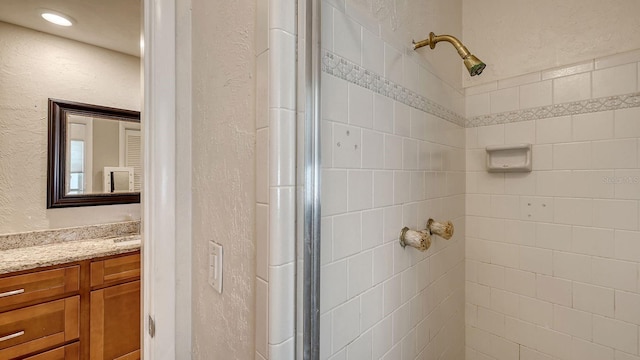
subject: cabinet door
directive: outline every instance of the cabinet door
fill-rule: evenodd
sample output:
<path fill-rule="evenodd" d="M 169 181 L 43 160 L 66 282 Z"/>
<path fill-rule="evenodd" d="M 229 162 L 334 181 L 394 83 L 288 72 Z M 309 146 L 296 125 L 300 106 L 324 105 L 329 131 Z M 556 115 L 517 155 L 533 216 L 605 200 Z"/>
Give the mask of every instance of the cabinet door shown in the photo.
<path fill-rule="evenodd" d="M 131 282 L 102 289 L 91 292 L 90 299 L 91 304 L 90 325 L 90 360 L 112 360 L 116 359 L 125 360 L 140 359 L 140 280 Z"/>

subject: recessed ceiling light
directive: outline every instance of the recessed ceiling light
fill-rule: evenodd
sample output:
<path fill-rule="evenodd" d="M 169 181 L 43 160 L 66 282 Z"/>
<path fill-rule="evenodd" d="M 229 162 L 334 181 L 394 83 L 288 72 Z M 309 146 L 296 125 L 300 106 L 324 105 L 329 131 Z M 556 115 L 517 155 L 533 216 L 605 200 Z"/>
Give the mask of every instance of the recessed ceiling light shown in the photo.
<path fill-rule="evenodd" d="M 49 22 L 50 22 L 57 25 L 68 27 L 73 25 L 73 23 L 72 19 L 64 15 L 50 11 L 45 11 L 41 13 L 42 18 L 43 18 Z"/>

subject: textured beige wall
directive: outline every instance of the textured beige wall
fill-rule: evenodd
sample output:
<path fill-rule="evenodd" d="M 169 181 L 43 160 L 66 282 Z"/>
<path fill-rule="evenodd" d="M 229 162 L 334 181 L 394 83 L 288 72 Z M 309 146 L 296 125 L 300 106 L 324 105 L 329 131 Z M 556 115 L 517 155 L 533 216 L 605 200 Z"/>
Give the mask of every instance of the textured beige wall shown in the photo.
<path fill-rule="evenodd" d="M 538 1 L 522 0 L 465 0 L 463 6 L 463 28 L 464 40 L 469 49 L 489 65 L 481 76 L 472 78 L 467 76 L 462 78 L 465 86 L 483 83 L 568 64 L 640 48 L 640 22 L 638 18 L 640 11 L 640 2 L 636 0 L 605 1 L 597 0 L 542 0 Z"/>
<path fill-rule="evenodd" d="M 192 150 L 193 218 L 192 304 L 193 358 L 211 360 L 254 359 L 255 293 L 255 238 L 254 234 L 255 210 L 255 48 L 254 43 L 255 1 L 220 1 L 192 0 L 192 67 L 193 87 Z M 224 257 L 223 294 L 218 294 L 207 284 L 208 240 L 213 240 L 223 245 Z"/>
<path fill-rule="evenodd" d="M 121 221 L 130 217 L 139 218 L 139 204 L 72 208 L 46 210 L 47 144 L 47 98 L 54 98 L 135 110 L 140 110 L 140 67 L 138 58 L 0 22 L 0 233 L 4 233 Z"/>

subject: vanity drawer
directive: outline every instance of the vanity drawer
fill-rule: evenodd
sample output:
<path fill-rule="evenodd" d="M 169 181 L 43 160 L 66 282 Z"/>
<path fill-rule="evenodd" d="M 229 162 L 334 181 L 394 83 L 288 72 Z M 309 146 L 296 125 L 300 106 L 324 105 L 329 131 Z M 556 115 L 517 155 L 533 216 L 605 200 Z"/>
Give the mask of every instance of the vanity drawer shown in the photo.
<path fill-rule="evenodd" d="M 25 360 L 80 360 L 79 349 L 79 343 L 77 342 L 72 344 L 61 347 L 36 355 L 23 359 Z"/>
<path fill-rule="evenodd" d="M 140 253 L 132 255 L 128 255 L 115 258 L 97 261 L 91 263 L 91 287 L 112 285 L 129 281 L 140 279 Z"/>
<path fill-rule="evenodd" d="M 32 303 L 41 300 L 68 293 L 79 291 L 79 265 L 57 269 L 42 271 L 26 274 L 0 278 L 0 311 L 2 311 L 28 302 Z"/>
<path fill-rule="evenodd" d="M 80 296 L 76 296 L 7 312 L 0 314 L 0 359 L 12 359 L 65 343 L 79 338 Z"/>

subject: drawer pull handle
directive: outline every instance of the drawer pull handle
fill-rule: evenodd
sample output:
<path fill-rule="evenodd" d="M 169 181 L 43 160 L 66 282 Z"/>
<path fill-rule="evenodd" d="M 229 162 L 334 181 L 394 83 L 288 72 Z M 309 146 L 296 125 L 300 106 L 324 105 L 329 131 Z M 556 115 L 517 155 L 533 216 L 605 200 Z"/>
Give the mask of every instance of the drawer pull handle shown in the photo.
<path fill-rule="evenodd" d="M 25 292 L 25 290 L 23 289 L 19 289 L 17 290 L 11 291 L 3 293 L 0 293 L 0 298 L 2 298 L 15 295 L 21 294 Z"/>
<path fill-rule="evenodd" d="M 8 335 L 0 338 L 0 342 L 6 341 L 12 339 L 19 337 L 25 334 L 25 332 L 24 331 L 20 331 L 13 334 Z"/>

